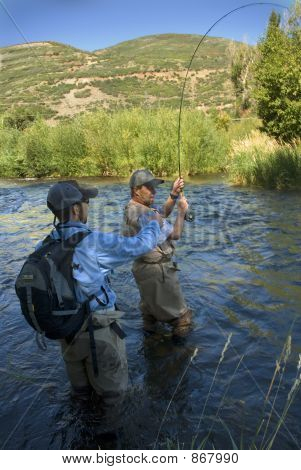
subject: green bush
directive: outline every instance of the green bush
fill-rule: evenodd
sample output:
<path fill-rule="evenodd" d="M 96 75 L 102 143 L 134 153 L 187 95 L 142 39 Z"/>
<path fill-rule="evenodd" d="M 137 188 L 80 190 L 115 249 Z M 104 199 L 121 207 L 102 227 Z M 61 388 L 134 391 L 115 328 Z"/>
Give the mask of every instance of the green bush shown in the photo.
<path fill-rule="evenodd" d="M 80 170 L 82 175 L 91 176 L 110 175 L 115 174 L 114 165 L 114 156 L 112 156 L 110 148 L 111 146 L 111 133 L 110 129 L 111 115 L 101 110 L 101 111 L 85 114 L 79 118 L 79 124 L 82 128 L 86 144 L 86 152 L 84 158 L 81 159 L 80 164 Z"/>
<path fill-rule="evenodd" d="M 85 136 L 79 119 L 76 118 L 73 122 L 64 122 L 59 124 L 55 127 L 51 128 L 49 136 L 50 136 L 50 151 L 52 155 L 53 169 L 58 176 L 80 176 L 83 170 L 82 161 L 86 154 L 86 147 Z"/>
<path fill-rule="evenodd" d="M 228 160 L 229 144 L 229 140 L 225 131 L 218 129 L 213 119 L 206 117 L 201 113 L 197 112 L 188 112 L 184 114 L 182 134 L 182 165 L 185 172 L 191 175 L 195 175 L 199 173 L 216 173 L 224 170 Z"/>
<path fill-rule="evenodd" d="M 21 138 L 22 145 L 24 146 L 24 163 L 26 170 L 26 176 L 31 177 L 38 177 L 38 178 L 52 175 L 54 170 L 53 154 L 52 150 L 51 129 L 44 121 L 40 120 L 24 132 Z"/>
<path fill-rule="evenodd" d="M 90 96 L 91 94 L 91 89 L 85 89 L 81 91 L 79 91 L 74 93 L 74 96 L 77 98 L 86 98 Z"/>
<path fill-rule="evenodd" d="M 19 143 L 21 132 L 15 129 L 7 129 L 3 128 L 5 129 L 0 129 L 0 177 L 12 177 L 25 176 L 24 172 L 23 163 L 23 153 L 20 147 Z"/>
<path fill-rule="evenodd" d="M 137 109 L 125 110 L 110 114 L 102 111 L 83 116 L 81 120 L 87 144 L 87 161 L 91 170 L 94 162 L 97 174 L 126 176 L 136 168 L 147 167 L 159 175 L 176 175 L 178 170 L 177 148 L 178 138 L 178 112 L 170 109 L 163 108 L 156 110 L 145 110 Z M 181 160 L 183 172 L 191 175 L 203 172 L 217 172 L 224 168 L 227 157 L 228 141 L 223 132 L 217 129 L 214 122 L 198 111 L 188 111 L 183 113 L 182 126 Z"/>
<path fill-rule="evenodd" d="M 19 106 L 6 113 L 3 118 L 3 127 L 15 129 L 19 130 L 23 130 L 29 126 L 38 118 L 39 114 L 37 108 L 28 108 Z"/>
<path fill-rule="evenodd" d="M 0 129 L 0 147 L 2 166 L 2 175 L 39 177 L 52 176 L 95 176 L 110 175 L 128 176 L 135 168 L 148 167 L 156 174 L 166 176 L 175 176 L 178 172 L 178 111 L 166 108 L 150 109 L 135 108 L 112 112 L 101 110 L 83 114 L 71 120 L 60 121 L 54 126 L 47 125 L 45 121 L 38 120 L 31 127 L 12 135 L 12 130 Z M 180 153 L 181 159 L 181 170 L 183 175 L 187 174 L 191 175 L 223 171 L 227 167 L 231 136 L 236 135 L 234 131 L 235 126 L 232 122 L 228 131 L 220 129 L 213 117 L 207 116 L 199 111 L 187 109 L 182 112 Z M 240 134 L 246 131 L 240 123 Z"/>

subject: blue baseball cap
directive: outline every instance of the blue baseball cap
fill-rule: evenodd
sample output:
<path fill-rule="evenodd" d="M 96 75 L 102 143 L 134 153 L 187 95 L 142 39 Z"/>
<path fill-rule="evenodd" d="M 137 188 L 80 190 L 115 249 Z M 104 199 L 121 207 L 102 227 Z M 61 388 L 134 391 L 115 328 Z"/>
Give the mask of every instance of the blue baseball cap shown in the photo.
<path fill-rule="evenodd" d="M 77 181 L 73 180 L 69 180 L 67 181 L 62 181 L 58 182 L 51 187 L 48 193 L 47 200 L 47 206 L 52 212 L 57 211 L 61 211 L 70 207 L 74 204 L 84 202 L 92 198 L 96 198 L 99 189 L 85 185 L 79 185 Z"/>

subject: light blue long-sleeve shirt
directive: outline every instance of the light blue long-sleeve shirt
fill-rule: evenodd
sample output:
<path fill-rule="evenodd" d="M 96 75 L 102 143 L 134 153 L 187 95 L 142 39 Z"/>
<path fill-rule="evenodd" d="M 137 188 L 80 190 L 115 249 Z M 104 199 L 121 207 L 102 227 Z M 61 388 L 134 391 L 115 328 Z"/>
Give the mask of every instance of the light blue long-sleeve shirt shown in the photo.
<path fill-rule="evenodd" d="M 163 215 L 163 208 L 157 205 L 153 205 L 149 206 L 153 209 L 155 209 L 158 213 L 162 215 L 162 225 L 160 235 L 158 241 L 159 245 L 165 242 L 171 234 L 173 231 L 173 226 Z M 144 214 L 139 216 L 138 220 L 140 227 L 141 228 L 145 227 L 147 223 L 149 223 L 150 218 L 152 215 L 150 211 L 148 214 Z"/>
<path fill-rule="evenodd" d="M 89 231 L 90 233 L 76 246 L 73 257 L 73 276 L 76 281 L 76 290 L 77 300 L 82 303 L 89 297 L 94 295 L 102 302 L 106 304 L 106 308 L 113 308 L 116 301 L 116 295 L 110 286 L 109 275 L 113 268 L 123 265 L 152 250 L 157 244 L 161 233 L 158 221 L 150 221 L 136 236 L 130 237 L 125 237 L 112 233 L 104 233 L 96 231 L 91 231 L 87 225 L 80 222 L 68 222 L 64 224 L 60 224 L 51 232 L 50 236 L 55 239 L 65 238 L 66 239 L 78 232 Z M 100 308 L 99 304 L 95 299 L 90 301 L 90 307 L 93 312 Z M 107 304 L 107 299 L 101 288 L 102 286 L 105 291 L 109 300 Z"/>

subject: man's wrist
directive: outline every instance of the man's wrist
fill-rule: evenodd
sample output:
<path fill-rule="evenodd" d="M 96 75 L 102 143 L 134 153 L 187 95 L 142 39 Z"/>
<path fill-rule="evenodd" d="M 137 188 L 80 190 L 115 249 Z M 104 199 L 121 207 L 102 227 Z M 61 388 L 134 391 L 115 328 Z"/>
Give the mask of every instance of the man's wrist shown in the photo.
<path fill-rule="evenodd" d="M 170 198 L 174 201 L 175 201 L 179 198 L 179 194 L 176 194 L 176 195 L 171 192 L 170 194 Z"/>

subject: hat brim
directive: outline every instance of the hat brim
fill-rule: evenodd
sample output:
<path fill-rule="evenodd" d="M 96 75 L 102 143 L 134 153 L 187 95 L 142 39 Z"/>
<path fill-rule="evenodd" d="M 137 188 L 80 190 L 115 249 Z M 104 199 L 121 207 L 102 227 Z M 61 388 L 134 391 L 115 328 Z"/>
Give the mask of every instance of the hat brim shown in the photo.
<path fill-rule="evenodd" d="M 164 183 L 165 181 L 161 179 L 155 178 L 143 184 L 148 185 L 149 185 L 155 188 L 156 187 L 159 185 Z"/>
<path fill-rule="evenodd" d="M 98 195 L 98 189 L 94 187 L 88 186 L 79 186 L 79 189 L 85 199 L 89 199 L 94 198 Z"/>

